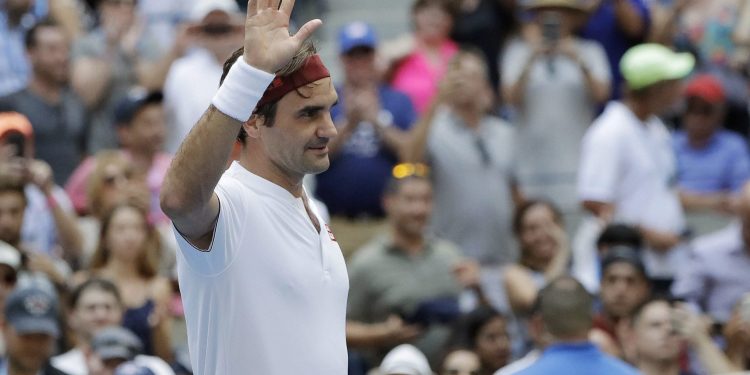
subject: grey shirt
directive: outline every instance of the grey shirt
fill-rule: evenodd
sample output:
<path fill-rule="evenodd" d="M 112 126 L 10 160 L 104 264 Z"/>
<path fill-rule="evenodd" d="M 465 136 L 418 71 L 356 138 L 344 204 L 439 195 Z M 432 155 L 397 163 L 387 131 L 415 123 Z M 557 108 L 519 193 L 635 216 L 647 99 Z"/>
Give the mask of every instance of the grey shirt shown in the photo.
<path fill-rule="evenodd" d="M 672 292 L 675 296 L 684 298 L 689 302 L 699 307 L 703 311 L 719 322 L 725 322 L 729 320 L 734 306 L 744 294 L 750 292 L 750 253 L 742 238 L 742 230 L 740 222 L 736 221 L 725 228 L 712 234 L 697 238 L 691 245 L 689 252 L 689 261 L 678 270 L 675 281 L 672 287 Z"/>
<path fill-rule="evenodd" d="M 56 184 L 63 185 L 81 160 L 84 154 L 85 139 L 87 124 L 86 112 L 83 103 L 69 88 L 64 90 L 59 103 L 50 103 L 26 89 L 6 97 L 0 100 L 0 107 L 21 113 L 28 117 L 34 130 L 34 141 L 35 157 L 48 163 L 53 171 Z"/>
<path fill-rule="evenodd" d="M 529 196 L 549 199 L 565 212 L 577 211 L 579 206 L 576 191 L 576 176 L 580 155 L 579 150 L 584 133 L 595 117 L 596 105 L 588 88 L 581 67 L 570 58 L 560 55 L 554 55 L 534 60 L 523 95 L 523 105 L 518 108 L 517 126 L 518 130 L 518 177 L 521 188 Z M 507 46 L 502 59 L 502 75 L 505 86 L 515 85 L 533 53 L 532 46 L 517 38 Z M 605 52 L 598 43 L 576 39 L 574 45 L 580 57 L 595 79 L 605 82 L 610 82 L 610 69 Z"/>
<path fill-rule="evenodd" d="M 378 236 L 354 254 L 349 266 L 349 281 L 350 285 L 347 312 L 347 319 L 367 323 L 377 323 L 385 321 L 390 315 L 408 315 L 413 314 L 421 302 L 443 297 L 458 297 L 461 289 L 453 274 L 453 268 L 462 258 L 458 249 L 452 243 L 442 240 L 428 240 L 423 253 L 415 256 L 409 256 L 402 250 L 395 247 L 387 236 Z M 415 343 L 431 360 L 437 359 L 449 332 L 449 327 L 440 325 L 432 325 Z M 378 361 L 391 348 L 383 348 L 382 352 L 375 353 Z"/>
<path fill-rule="evenodd" d="M 436 113 L 428 140 L 427 149 L 434 187 L 434 207 L 431 227 L 437 237 L 449 240 L 457 244 L 465 255 L 480 262 L 484 266 L 513 262 L 516 258 L 516 251 L 511 237 L 511 217 L 514 209 L 510 187 L 514 180 L 514 152 L 515 133 L 510 125 L 495 117 L 489 116 L 484 117 L 476 130 L 468 128 L 450 109 L 443 107 Z"/>

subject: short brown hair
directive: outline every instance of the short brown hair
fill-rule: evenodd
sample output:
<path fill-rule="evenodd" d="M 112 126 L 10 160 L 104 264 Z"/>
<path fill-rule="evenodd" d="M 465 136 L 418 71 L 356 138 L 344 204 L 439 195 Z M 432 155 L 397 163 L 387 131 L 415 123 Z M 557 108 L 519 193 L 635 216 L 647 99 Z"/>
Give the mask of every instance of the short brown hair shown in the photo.
<path fill-rule="evenodd" d="M 539 292 L 539 307 L 543 321 L 548 331 L 557 338 L 568 338 L 587 334 L 592 325 L 593 317 L 593 298 L 583 286 L 575 278 L 564 276 L 553 280 Z"/>
<path fill-rule="evenodd" d="M 295 72 L 301 68 L 306 60 L 311 56 L 317 53 L 315 46 L 312 42 L 306 40 L 301 46 L 289 62 L 274 74 L 281 77 L 287 76 Z M 275 118 L 278 100 L 255 108 L 252 115 L 262 116 L 265 121 L 265 125 L 269 127 L 273 126 Z M 244 55 L 244 47 L 240 47 L 226 60 L 223 66 L 223 72 L 220 81 L 220 87 L 224 81 L 234 63 Z M 237 139 L 244 144 L 247 135 L 242 127 L 239 133 Z"/>

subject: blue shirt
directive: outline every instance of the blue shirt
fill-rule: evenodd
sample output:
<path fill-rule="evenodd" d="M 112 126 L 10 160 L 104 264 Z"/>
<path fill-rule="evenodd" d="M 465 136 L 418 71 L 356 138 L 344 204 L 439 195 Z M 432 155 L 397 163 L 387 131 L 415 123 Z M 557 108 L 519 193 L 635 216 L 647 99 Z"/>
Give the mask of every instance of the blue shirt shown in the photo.
<path fill-rule="evenodd" d="M 679 131 L 674 134 L 673 143 L 677 161 L 677 181 L 680 188 L 690 192 L 701 193 L 710 193 L 731 191 L 735 192 L 740 190 L 745 183 L 750 179 L 750 154 L 744 139 L 735 133 L 721 129 L 712 138 L 705 147 L 699 149 L 692 147 L 689 143 L 687 135 L 684 131 Z"/>
<path fill-rule="evenodd" d="M 385 185 L 390 177 L 392 168 L 398 161 L 397 156 L 391 153 L 383 144 L 372 124 L 364 123 L 359 125 L 351 136 L 342 147 L 338 155 L 332 156 L 330 168 L 325 172 L 317 176 L 316 196 L 326 204 L 332 216 L 337 215 L 351 217 L 382 217 L 381 196 Z M 392 114 L 393 125 L 403 130 L 409 129 L 416 119 L 416 113 L 410 99 L 404 94 L 382 85 L 379 89 L 379 97 L 382 108 Z M 332 110 L 332 119 L 338 124 L 344 119 L 346 100 L 343 89 L 338 88 L 339 102 Z"/>
<path fill-rule="evenodd" d="M 539 360 L 529 367 L 515 374 L 518 375 L 547 375 L 551 374 L 560 375 L 600 375 L 604 374 L 609 375 L 636 375 L 640 373 L 637 370 L 629 365 L 613 357 L 606 355 L 590 342 L 577 344 L 555 344 L 548 347 L 543 353 Z"/>
<path fill-rule="evenodd" d="M 619 69 L 619 63 L 621 58 L 629 48 L 643 42 L 649 30 L 651 20 L 648 6 L 644 0 L 629 0 L 631 4 L 635 6 L 640 15 L 644 19 L 645 27 L 640 38 L 634 39 L 627 36 L 621 29 L 617 21 L 613 1 L 602 1 L 602 3 L 589 18 L 589 20 L 581 33 L 584 38 L 599 42 L 604 48 L 606 52 L 610 66 L 612 79 L 612 98 L 617 99 L 621 97 L 621 88 L 622 76 Z"/>

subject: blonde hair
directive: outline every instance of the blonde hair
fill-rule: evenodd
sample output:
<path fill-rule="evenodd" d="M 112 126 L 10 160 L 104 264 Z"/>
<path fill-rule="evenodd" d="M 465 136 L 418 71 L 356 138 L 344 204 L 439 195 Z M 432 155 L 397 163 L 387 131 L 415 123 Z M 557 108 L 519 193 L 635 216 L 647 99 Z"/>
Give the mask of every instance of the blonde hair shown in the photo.
<path fill-rule="evenodd" d="M 102 219 L 98 244 L 90 263 L 90 270 L 95 271 L 99 270 L 106 266 L 111 259 L 111 252 L 107 245 L 107 236 L 113 219 L 117 212 L 124 209 L 135 209 L 139 214 L 145 227 L 146 234 L 146 238 L 142 246 L 142 252 L 138 258 L 137 271 L 139 275 L 145 279 L 150 279 L 157 276 L 161 253 L 161 245 L 158 233 L 148 220 L 148 212 L 142 206 L 129 202 L 125 202 L 116 205 L 106 213 Z"/>

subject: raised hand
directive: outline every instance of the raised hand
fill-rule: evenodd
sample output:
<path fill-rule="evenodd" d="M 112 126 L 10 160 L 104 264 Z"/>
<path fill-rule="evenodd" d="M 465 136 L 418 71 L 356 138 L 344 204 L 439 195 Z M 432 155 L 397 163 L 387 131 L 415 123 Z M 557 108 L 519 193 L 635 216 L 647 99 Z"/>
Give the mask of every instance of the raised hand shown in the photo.
<path fill-rule="evenodd" d="M 302 44 L 323 22 L 318 19 L 312 20 L 303 25 L 295 35 L 290 35 L 288 30 L 290 15 L 294 6 L 295 0 L 249 0 L 245 28 L 244 53 L 243 57 L 248 64 L 256 68 L 273 74 L 280 69 L 291 59 Z"/>

